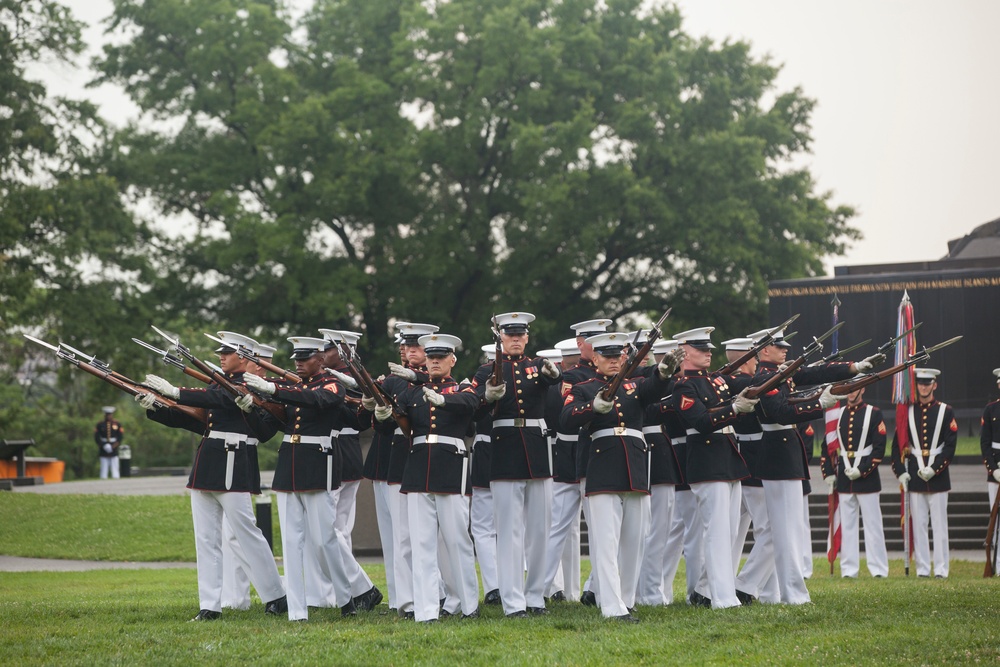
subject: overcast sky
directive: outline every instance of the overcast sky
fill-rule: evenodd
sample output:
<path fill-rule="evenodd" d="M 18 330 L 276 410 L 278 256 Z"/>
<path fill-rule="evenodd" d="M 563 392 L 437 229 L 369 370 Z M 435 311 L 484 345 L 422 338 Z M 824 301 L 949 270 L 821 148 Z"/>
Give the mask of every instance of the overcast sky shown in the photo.
<path fill-rule="evenodd" d="M 978 225 L 1000 217 L 1000 187 L 996 163 L 1000 158 L 1000 38 L 1000 0 L 678 0 L 688 35 L 750 41 L 755 56 L 768 56 L 783 68 L 777 84 L 778 92 L 798 87 L 819 103 L 812 118 L 814 143 L 805 161 L 822 191 L 833 192 L 832 203 L 852 205 L 859 211 L 853 223 L 865 237 L 828 266 L 937 259 L 946 254 L 948 240 L 962 237 Z M 110 120 L 121 123 L 131 111 L 126 98 L 112 90 L 83 91 L 84 74 L 50 66 L 32 69 L 57 93 L 93 97 Z M 111 0 L 62 0 L 79 18 L 95 26 L 85 35 L 92 45 L 100 40 L 101 30 L 95 25 L 111 12 Z"/>

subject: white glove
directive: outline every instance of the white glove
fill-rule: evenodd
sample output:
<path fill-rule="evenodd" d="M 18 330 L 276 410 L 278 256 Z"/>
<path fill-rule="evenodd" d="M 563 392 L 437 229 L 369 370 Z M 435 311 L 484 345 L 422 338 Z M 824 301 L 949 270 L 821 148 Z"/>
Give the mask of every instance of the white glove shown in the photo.
<path fill-rule="evenodd" d="M 999 468 L 995 470 L 994 470 L 992 474 L 993 478 L 999 483 L 1000 483 L 1000 468 Z"/>
<path fill-rule="evenodd" d="M 250 412 L 253 406 L 253 396 L 249 393 L 235 398 L 235 403 L 242 411 L 247 413 Z"/>
<path fill-rule="evenodd" d="M 506 389 L 506 384 L 504 383 L 497 386 L 493 385 L 490 381 L 486 382 L 485 397 L 487 402 L 495 402 L 501 399 L 505 395 Z"/>
<path fill-rule="evenodd" d="M 153 394 L 147 393 L 135 394 L 134 400 L 143 408 L 147 410 L 156 410 L 155 402 L 156 398 Z"/>
<path fill-rule="evenodd" d="M 391 406 L 385 405 L 387 406 L 379 406 L 375 407 L 374 411 L 376 418 L 379 422 L 384 422 L 392 417 L 392 410 Z"/>
<path fill-rule="evenodd" d="M 257 376 L 252 374 L 244 374 L 244 381 L 246 386 L 258 392 L 269 395 L 273 395 L 276 390 L 276 385 Z"/>
<path fill-rule="evenodd" d="M 416 372 L 399 364 L 390 361 L 388 364 L 391 374 L 402 378 L 410 382 L 414 382 L 417 378 Z"/>
<path fill-rule="evenodd" d="M 930 481 L 935 475 L 935 471 L 930 466 L 921 468 L 918 472 L 918 476 L 925 481 Z"/>
<path fill-rule="evenodd" d="M 370 412 L 374 412 L 377 406 L 377 404 L 374 397 L 363 396 L 361 399 L 361 403 L 365 410 Z"/>
<path fill-rule="evenodd" d="M 902 486 L 905 492 L 908 488 L 908 484 L 911 479 L 911 477 L 908 472 L 904 472 L 898 476 L 898 480 Z"/>
<path fill-rule="evenodd" d="M 445 405 L 445 399 L 443 395 L 425 386 L 422 388 L 426 401 L 431 404 L 438 407 Z"/>
<path fill-rule="evenodd" d="M 109 443 L 105 443 L 102 448 L 105 453 L 112 453 L 112 447 Z"/>
<path fill-rule="evenodd" d="M 683 360 L 685 356 L 685 351 L 678 348 L 665 354 L 659 363 L 657 367 L 661 379 L 666 379 L 673 373 Z"/>
<path fill-rule="evenodd" d="M 789 364 L 788 362 L 784 362 L 786 363 L 781 363 L 777 368 L 777 372 L 779 373 L 783 372 L 788 368 Z"/>
<path fill-rule="evenodd" d="M 823 478 L 823 481 L 827 484 L 828 488 L 828 494 L 832 494 L 836 485 L 837 481 L 836 475 L 830 475 Z"/>
<path fill-rule="evenodd" d="M 853 467 L 845 469 L 845 474 L 850 480 L 854 481 L 861 478 L 861 473 L 859 469 Z"/>
<path fill-rule="evenodd" d="M 343 373 L 334 369 L 330 369 L 332 374 L 343 384 L 347 387 L 351 389 L 356 389 L 358 385 L 357 381 L 351 376 Z"/>
<path fill-rule="evenodd" d="M 551 378 L 558 378 L 561 373 L 560 371 L 550 359 L 544 359 L 542 365 L 541 373 Z"/>
<path fill-rule="evenodd" d="M 872 355 L 864 359 L 853 364 L 855 374 L 856 373 L 864 373 L 871 370 L 876 366 L 882 364 L 886 358 L 885 354 L 880 353 L 878 354 Z"/>
<path fill-rule="evenodd" d="M 754 408 L 759 401 L 759 398 L 749 398 L 745 395 L 749 387 L 748 387 L 743 390 L 733 399 L 732 406 L 734 410 L 737 414 L 742 414 L 754 412 Z"/>
<path fill-rule="evenodd" d="M 174 386 L 164 379 L 158 376 L 149 374 L 145 377 L 144 384 L 155 392 L 163 396 L 173 399 L 179 398 L 179 392 L 178 388 Z"/>
<path fill-rule="evenodd" d="M 594 412 L 600 414 L 606 414 L 610 411 L 614 404 L 613 399 L 609 401 L 602 398 L 601 394 L 599 392 L 592 401 Z"/>
<path fill-rule="evenodd" d="M 841 398 L 832 394 L 831 387 L 829 384 L 824 389 L 818 400 L 821 408 L 826 409 L 830 408 L 838 404 Z"/>

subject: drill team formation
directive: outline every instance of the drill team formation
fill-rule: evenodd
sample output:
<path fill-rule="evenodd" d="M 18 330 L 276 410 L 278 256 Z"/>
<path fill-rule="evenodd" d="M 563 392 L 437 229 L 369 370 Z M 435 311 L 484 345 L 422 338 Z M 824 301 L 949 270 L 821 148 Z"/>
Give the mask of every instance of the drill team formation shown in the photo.
<path fill-rule="evenodd" d="M 306 622 L 310 607 L 335 607 L 347 618 L 386 605 L 398 618 L 431 623 L 445 617 L 479 618 L 480 604 L 497 605 L 512 619 L 546 615 L 554 602 L 579 600 L 615 622 L 639 623 L 637 607 L 670 605 L 680 558 L 685 560 L 687 604 L 718 609 L 758 603 L 799 605 L 811 602 L 806 582 L 813 570 L 808 518 L 809 470 L 805 440 L 814 437 L 811 422 L 827 418 L 827 442 L 820 463 L 823 480 L 838 495 L 842 527 L 841 576 L 860 576 L 859 524 L 863 521 L 868 574 L 889 576 L 879 499 L 879 465 L 888 454 L 913 522 L 912 554 L 918 576 L 948 577 L 947 500 L 958 429 L 953 409 L 933 396 L 940 371 L 925 366 L 933 352 L 958 340 L 959 336 L 885 365 L 901 336 L 893 337 L 868 357 L 848 362 L 842 352 L 822 356 L 823 344 L 841 325 L 823 333 L 790 359 L 787 329 L 796 319 L 720 344 L 727 363 L 713 372 L 712 326 L 662 336 L 668 312 L 648 330 L 617 332 L 608 318 L 573 324 L 572 336 L 543 351 L 529 352 L 530 312 L 508 312 L 492 318 L 494 343 L 482 346 L 483 362 L 470 380 L 452 376 L 463 341 L 431 324 L 398 322 L 395 326 L 400 358 L 375 379 L 356 353 L 360 333 L 329 329 L 289 338 L 294 372 L 275 362 L 276 348 L 231 331 L 216 332 L 218 366 L 199 359 L 180 340 L 154 327 L 169 349 L 133 339 L 194 380 L 187 388 L 154 374 L 137 383 L 73 348 L 32 340 L 53 350 L 59 357 L 131 394 L 154 422 L 200 434 L 188 481 L 197 555 L 198 621 L 218 619 L 224 608 L 249 609 L 251 583 L 268 613 Z M 360 480 L 371 479 L 388 589 L 384 596 L 353 555 L 351 540 Z M 284 578 L 255 519 L 251 495 L 262 493 L 257 448 L 280 441 L 273 482 L 281 529 Z M 866 386 L 909 372 L 918 397 L 891 442 L 881 411 L 863 400 Z M 992 433 L 1000 407 L 995 401 L 984 411 L 982 439 L 993 508 L 989 534 L 996 534 L 1000 449 Z M 592 574 L 581 586 L 581 512 L 586 520 Z M 744 544 L 752 526 L 754 545 L 741 566 Z M 360 434 L 371 429 L 371 446 L 363 457 Z M 110 451 L 111 433 L 97 443 Z"/>

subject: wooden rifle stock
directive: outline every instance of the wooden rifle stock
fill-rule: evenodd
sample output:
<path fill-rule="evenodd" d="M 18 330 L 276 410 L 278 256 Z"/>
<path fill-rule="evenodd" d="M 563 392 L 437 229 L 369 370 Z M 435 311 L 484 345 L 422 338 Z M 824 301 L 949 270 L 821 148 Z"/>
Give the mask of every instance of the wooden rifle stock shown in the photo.
<path fill-rule="evenodd" d="M 270 362 L 264 360 L 258 356 L 252 354 L 244 357 L 252 361 L 266 370 L 276 375 L 282 379 L 292 383 L 301 383 L 303 378 L 292 372 L 286 370 Z"/>
<path fill-rule="evenodd" d="M 624 379 L 630 378 L 642 361 L 646 357 L 661 334 L 661 326 L 672 310 L 669 308 L 652 327 L 643 346 L 630 357 L 627 363 L 622 366 L 619 371 L 609 384 L 601 392 L 601 396 L 605 401 L 610 400 L 615 396 Z"/>
<path fill-rule="evenodd" d="M 391 407 L 393 417 L 400 429 L 407 437 L 411 437 L 412 431 L 412 425 L 407 415 L 403 412 L 390 394 L 373 380 L 370 374 L 355 353 L 344 341 L 338 341 L 341 349 L 341 357 L 347 364 L 350 374 L 356 380 L 363 395 L 374 400 L 379 407 Z"/>
<path fill-rule="evenodd" d="M 721 375 L 730 375 L 736 371 L 746 363 L 755 357 L 762 350 L 773 342 L 773 338 L 765 338 L 745 353 L 735 360 L 728 363 L 719 369 L 717 373 Z"/>
<path fill-rule="evenodd" d="M 152 394 L 156 397 L 156 401 L 164 407 L 174 408 L 203 423 L 207 423 L 207 413 L 204 409 L 180 405 L 168 398 L 161 396 L 117 373 L 109 371 L 82 361 L 76 361 L 75 365 L 82 370 L 114 386 L 128 394 L 134 396 L 141 394 Z"/>
<path fill-rule="evenodd" d="M 769 377 L 766 381 L 759 385 L 752 386 L 747 388 L 744 393 L 745 397 L 752 399 L 768 392 L 775 388 L 795 373 L 802 365 L 806 360 L 806 355 L 802 355 L 786 366 L 786 368 Z"/>

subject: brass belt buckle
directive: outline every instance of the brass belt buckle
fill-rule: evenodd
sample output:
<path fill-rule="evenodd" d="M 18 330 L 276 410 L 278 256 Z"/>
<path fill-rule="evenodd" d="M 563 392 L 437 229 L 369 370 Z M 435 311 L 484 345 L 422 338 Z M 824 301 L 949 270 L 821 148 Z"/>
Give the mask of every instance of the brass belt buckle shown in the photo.
<path fill-rule="evenodd" d="M 436 434 L 431 434 L 427 436 L 426 437 L 426 443 L 431 444 L 436 444 L 438 441 L 438 435 Z"/>
<path fill-rule="evenodd" d="M 929 456 L 930 451 L 926 449 L 922 449 L 924 450 L 921 450 L 922 454 L 922 456 L 926 457 Z"/>
<path fill-rule="evenodd" d="M 299 444 L 301 439 L 300 434 L 294 434 L 290 436 L 290 443 L 293 444 Z"/>
<path fill-rule="evenodd" d="M 627 431 L 627 427 L 617 426 L 619 427 L 614 427 L 614 434 L 617 436 L 625 436 Z"/>
<path fill-rule="evenodd" d="M 514 427 L 523 428 L 526 424 L 526 420 L 523 418 L 516 418 L 512 421 L 514 422 Z"/>
<path fill-rule="evenodd" d="M 847 452 L 847 457 L 850 458 L 854 458 L 855 456 L 855 452 L 851 451 Z"/>

